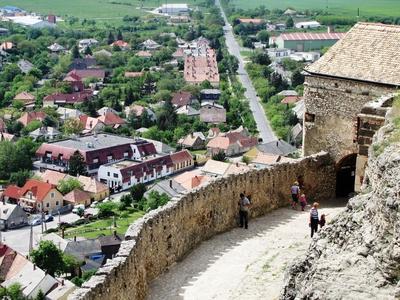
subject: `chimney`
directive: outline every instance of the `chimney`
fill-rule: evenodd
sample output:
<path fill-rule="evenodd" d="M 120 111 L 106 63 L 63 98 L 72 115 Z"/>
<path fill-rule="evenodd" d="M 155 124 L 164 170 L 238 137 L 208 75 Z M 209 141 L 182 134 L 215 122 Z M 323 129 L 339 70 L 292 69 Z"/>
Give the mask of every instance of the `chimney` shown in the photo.
<path fill-rule="evenodd" d="M 328 33 L 331 33 L 335 32 L 334 27 L 333 25 L 328 25 L 327 30 Z"/>

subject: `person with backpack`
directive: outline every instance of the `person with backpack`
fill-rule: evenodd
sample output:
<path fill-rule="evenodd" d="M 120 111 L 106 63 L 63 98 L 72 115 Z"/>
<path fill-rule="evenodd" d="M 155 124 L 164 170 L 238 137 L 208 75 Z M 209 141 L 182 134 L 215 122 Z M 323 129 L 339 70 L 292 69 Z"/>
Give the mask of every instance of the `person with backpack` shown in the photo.
<path fill-rule="evenodd" d="M 291 205 L 292 208 L 295 209 L 297 208 L 297 205 L 299 201 L 300 188 L 298 182 L 296 181 L 291 187 L 292 204 Z"/>
<path fill-rule="evenodd" d="M 240 196 L 239 203 L 238 201 L 239 209 L 239 213 L 240 227 L 243 228 L 248 229 L 248 214 L 250 205 L 250 201 L 249 200 L 244 194 L 245 193 L 241 193 Z"/>
<path fill-rule="evenodd" d="M 311 238 L 313 237 L 314 233 L 316 233 L 318 229 L 319 221 L 318 208 L 319 204 L 318 202 L 314 202 L 312 207 L 310 211 L 309 224 L 310 229 L 311 227 Z"/>

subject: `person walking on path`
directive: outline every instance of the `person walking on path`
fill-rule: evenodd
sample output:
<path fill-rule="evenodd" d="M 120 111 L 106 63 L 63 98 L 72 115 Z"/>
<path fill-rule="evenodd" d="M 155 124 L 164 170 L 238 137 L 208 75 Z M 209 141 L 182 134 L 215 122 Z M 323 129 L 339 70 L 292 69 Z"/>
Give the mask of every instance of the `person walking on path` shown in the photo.
<path fill-rule="evenodd" d="M 326 222 L 325 215 L 326 214 L 321 214 L 320 220 L 319 223 L 321 230 L 322 228 L 323 227 L 324 227 Z"/>
<path fill-rule="evenodd" d="M 312 207 L 310 211 L 309 224 L 309 225 L 311 229 L 311 239 L 316 231 L 317 233 L 319 222 L 318 209 L 319 203 L 315 202 L 314 202 Z"/>
<path fill-rule="evenodd" d="M 292 204 L 291 205 L 293 209 L 296 209 L 299 199 L 300 190 L 298 182 L 296 181 L 291 187 Z"/>
<path fill-rule="evenodd" d="M 249 199 L 242 193 L 240 194 L 239 207 L 239 211 L 240 227 L 247 229 L 248 229 L 248 215 L 250 203 Z"/>
<path fill-rule="evenodd" d="M 306 206 L 307 206 L 307 202 L 305 194 L 303 194 L 305 193 L 301 194 L 299 201 L 300 201 L 301 209 L 303 212 Z"/>

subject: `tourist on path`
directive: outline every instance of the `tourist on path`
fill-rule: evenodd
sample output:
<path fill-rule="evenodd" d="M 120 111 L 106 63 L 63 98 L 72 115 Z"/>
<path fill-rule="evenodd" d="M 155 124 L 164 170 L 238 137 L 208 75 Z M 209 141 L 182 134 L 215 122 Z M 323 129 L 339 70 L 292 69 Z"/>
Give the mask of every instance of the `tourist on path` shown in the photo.
<path fill-rule="evenodd" d="M 250 204 L 250 202 L 248 198 L 242 193 L 240 194 L 239 207 L 239 211 L 240 227 L 247 229 L 248 229 L 248 215 Z"/>
<path fill-rule="evenodd" d="M 298 182 L 296 181 L 291 187 L 292 204 L 291 205 L 293 209 L 296 209 L 299 199 L 300 190 Z"/>
<path fill-rule="evenodd" d="M 324 227 L 326 222 L 325 215 L 326 214 L 322 214 L 320 218 L 319 224 L 321 229 L 323 227 Z"/>
<path fill-rule="evenodd" d="M 301 194 L 299 201 L 300 199 L 300 203 L 302 211 L 304 211 L 305 207 L 307 206 L 307 202 L 305 194 L 303 194 L 305 193 Z"/>
<path fill-rule="evenodd" d="M 312 207 L 310 211 L 309 225 L 311 229 L 311 237 L 313 237 L 314 233 L 317 232 L 318 228 L 319 220 L 318 209 L 319 203 L 315 202 L 314 202 Z"/>

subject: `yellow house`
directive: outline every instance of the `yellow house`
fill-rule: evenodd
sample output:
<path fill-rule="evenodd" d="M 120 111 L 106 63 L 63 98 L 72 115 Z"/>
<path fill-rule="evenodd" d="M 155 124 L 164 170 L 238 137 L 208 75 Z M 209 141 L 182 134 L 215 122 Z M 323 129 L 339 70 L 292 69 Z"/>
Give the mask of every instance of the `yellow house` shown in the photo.
<path fill-rule="evenodd" d="M 108 186 L 104 184 L 93 178 L 85 176 L 80 175 L 78 178 L 79 182 L 81 182 L 83 186 L 84 191 L 89 193 L 92 202 L 95 201 L 99 201 L 103 200 L 108 197 L 110 192 Z"/>
<path fill-rule="evenodd" d="M 49 212 L 55 209 L 57 209 L 63 206 L 63 198 L 62 194 L 58 191 L 54 185 L 44 182 L 32 179 L 29 179 L 25 184 L 19 191 L 19 202 L 21 206 L 29 207 L 37 211 Z"/>

